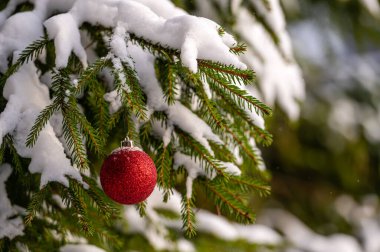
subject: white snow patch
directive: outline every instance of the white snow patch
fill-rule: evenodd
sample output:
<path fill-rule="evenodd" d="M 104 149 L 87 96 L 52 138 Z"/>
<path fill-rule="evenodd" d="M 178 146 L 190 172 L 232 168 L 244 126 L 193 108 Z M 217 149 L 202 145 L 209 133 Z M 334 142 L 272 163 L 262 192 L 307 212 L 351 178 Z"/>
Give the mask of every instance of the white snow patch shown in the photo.
<path fill-rule="evenodd" d="M 209 178 L 209 179 L 213 179 L 216 175 L 215 171 L 214 170 L 206 172 L 202 167 L 203 167 L 200 161 L 198 160 L 194 160 L 189 156 L 184 154 L 177 151 L 174 156 L 174 162 L 173 166 L 175 170 L 176 169 L 180 166 L 184 166 L 187 171 L 188 174 L 186 182 L 186 197 L 191 199 L 192 195 L 192 190 L 193 180 L 199 176 L 205 176 Z"/>
<path fill-rule="evenodd" d="M 334 105 L 331 110 L 328 120 L 328 124 L 332 129 L 341 134 L 345 137 L 350 140 L 356 139 L 357 135 L 356 126 L 357 128 L 357 121 L 356 114 L 358 111 L 354 103 L 351 102 L 347 99 L 337 99 Z"/>
<path fill-rule="evenodd" d="M 125 212 L 124 210 L 125 217 L 128 221 L 128 228 L 129 232 L 138 233 L 142 234 L 156 250 L 170 250 L 170 251 L 182 248 L 186 251 L 193 252 L 195 249 L 192 244 L 181 239 L 176 242 L 169 239 L 168 234 L 167 226 L 173 224 L 173 221 L 166 219 L 158 214 L 154 209 L 157 208 L 168 210 L 180 215 L 181 197 L 177 191 L 173 190 L 173 193 L 165 204 L 162 199 L 162 193 L 158 187 L 156 187 L 152 194 L 147 198 L 146 211 L 147 218 L 141 218 L 135 207 L 131 206 L 125 206 Z M 181 227 L 180 220 L 174 224 L 179 228 Z"/>
<path fill-rule="evenodd" d="M 264 224 L 269 227 L 275 228 L 284 233 L 285 238 L 291 242 L 296 248 L 312 252 L 334 252 L 338 251 L 357 252 L 362 252 L 361 248 L 358 242 L 354 237 L 344 234 L 334 234 L 327 237 L 316 233 L 309 228 L 294 216 L 286 211 L 278 209 L 269 210 L 269 209 L 264 212 L 265 217 L 261 218 Z"/>
<path fill-rule="evenodd" d="M 117 91 L 118 90 L 113 90 L 113 91 L 106 93 L 103 98 L 110 104 L 109 109 L 110 113 L 112 114 L 118 111 L 122 106 L 122 102 L 121 97 Z"/>
<path fill-rule="evenodd" d="M 187 15 L 183 15 L 177 16 L 167 19 L 159 16 L 146 6 L 142 4 L 132 1 L 124 1 L 119 4 L 118 20 L 128 25 L 127 30 L 139 36 L 172 48 L 181 50 L 181 59 L 183 64 L 188 67 L 194 72 L 198 71 L 196 58 L 217 61 L 228 65 L 232 64 L 239 68 L 246 69 L 246 65 L 241 62 L 236 55 L 232 54 L 229 50 L 229 46 L 237 42 L 231 39 L 226 33 L 227 40 L 218 34 L 218 29 L 219 25 L 209 19 Z"/>
<path fill-rule="evenodd" d="M 90 244 L 67 244 L 63 246 L 62 246 L 59 251 L 62 252 L 105 252 L 105 250 Z"/>
<path fill-rule="evenodd" d="M 172 125 L 176 125 L 184 131 L 188 133 L 201 144 L 213 155 L 213 152 L 208 142 L 210 140 L 221 144 L 223 143 L 217 135 L 213 133 L 209 125 L 208 125 L 190 110 L 178 102 L 176 102 L 170 106 L 165 102 L 163 92 L 157 79 L 156 80 L 154 65 L 154 57 L 151 55 L 145 52 L 140 48 L 132 44 L 128 44 L 128 51 L 129 53 L 135 61 L 135 67 L 140 80 L 140 84 L 147 97 L 148 108 L 158 111 L 165 111 L 168 116 L 169 121 Z"/>
<path fill-rule="evenodd" d="M 32 148 L 26 147 L 26 139 L 37 117 L 41 110 L 50 104 L 49 92 L 46 85 L 44 85 L 39 81 L 36 67 L 31 63 L 22 66 L 19 71 L 10 77 L 7 81 L 3 90 L 3 95 L 8 101 L 4 111 L 0 114 L 0 143 L 6 134 L 11 134 L 14 139 L 14 145 L 19 155 L 27 158 L 31 158 L 29 169 L 31 173 L 41 173 L 41 179 L 40 186 L 42 187 L 50 181 L 57 181 L 68 186 L 68 180 L 65 176 L 69 176 L 81 182 L 82 178 L 78 170 L 71 166 L 71 162 L 65 155 L 63 146 L 56 136 L 50 122 L 43 128 L 35 144 Z"/>
<path fill-rule="evenodd" d="M 254 18 L 245 8 L 240 8 L 236 15 L 238 19 L 235 27 L 238 33 L 251 45 L 253 49 L 248 49 L 246 54 L 240 57 L 251 67 L 255 70 L 265 102 L 273 106 L 276 100 L 281 107 L 293 121 L 299 117 L 300 109 L 298 102 L 303 100 L 305 96 L 304 82 L 301 71 L 292 57 L 292 51 L 289 37 L 283 25 L 283 15 L 279 8 L 277 0 L 274 0 L 269 2 L 273 8 L 272 14 L 267 17 L 281 34 L 279 34 L 281 51 L 276 46 L 267 31 Z M 281 52 L 285 53 L 286 60 Z"/>
<path fill-rule="evenodd" d="M 177 7 L 170 1 L 168 0 L 162 0 L 158 1 L 154 0 L 135 0 L 143 4 L 149 8 L 155 13 L 159 16 L 164 17 L 162 18 L 168 19 L 173 17 L 185 15 L 187 14 L 184 10 Z"/>
<path fill-rule="evenodd" d="M 87 55 L 81 43 L 80 34 L 77 22 L 71 13 L 65 13 L 54 16 L 50 18 L 44 22 L 44 26 L 45 26 L 50 39 L 54 39 L 55 48 L 56 52 L 56 61 L 55 63 L 57 68 L 62 68 L 66 67 L 70 55 L 72 51 L 76 54 L 84 67 L 87 67 Z"/>
<path fill-rule="evenodd" d="M 367 9 L 370 14 L 377 18 L 380 18 L 380 3 L 376 0 L 360 0 L 361 4 Z"/>
<path fill-rule="evenodd" d="M 228 162 L 224 162 L 220 161 L 219 163 L 225 168 L 224 172 L 226 172 L 232 175 L 239 176 L 241 175 L 241 171 L 234 163 Z"/>
<path fill-rule="evenodd" d="M 158 136 L 158 137 L 162 138 L 163 143 L 165 148 L 170 142 L 171 140 L 171 135 L 173 131 L 173 126 L 168 124 L 166 128 L 159 120 L 155 120 L 152 124 L 152 126 L 153 134 Z"/>
<path fill-rule="evenodd" d="M 197 72 L 197 59 L 204 59 L 216 61 L 229 65 L 231 64 L 239 68 L 246 69 L 246 65 L 241 62 L 238 57 L 229 51 L 229 48 L 237 43 L 231 35 L 226 33 L 222 37 L 218 33 L 219 25 L 208 19 L 189 15 L 184 12 L 180 13 L 173 5 L 165 1 L 163 6 L 160 7 L 150 1 L 144 1 L 145 5 L 139 2 L 129 0 L 119 1 L 110 1 L 98 0 L 94 1 L 86 0 L 81 1 L 76 1 L 71 9 L 68 13 L 60 14 L 52 17 L 44 22 L 50 38 L 54 38 L 57 51 L 56 63 L 58 68 L 66 66 L 68 57 L 72 50 L 80 59 L 85 68 L 88 65 L 86 55 L 80 41 L 80 35 L 78 27 L 84 22 L 88 22 L 92 24 L 101 24 L 107 27 L 112 27 L 116 25 L 123 26 L 125 30 L 156 43 L 176 49 L 181 50 L 180 58 L 185 66 L 189 67 L 191 71 Z M 155 10 L 168 17 L 167 19 L 152 11 Z M 174 10 L 176 14 L 169 17 L 168 12 Z"/>
<path fill-rule="evenodd" d="M 127 50 L 127 45 L 125 41 L 127 39 L 127 35 L 126 30 L 123 26 L 118 24 L 114 29 L 114 32 L 111 38 L 110 42 L 111 52 L 116 56 L 123 62 L 127 62 L 129 66 L 133 66 L 134 65 L 132 60 L 129 56 Z"/>
<path fill-rule="evenodd" d="M 180 103 L 176 102 L 174 105 L 169 107 L 167 111 L 168 117 L 172 122 L 186 132 L 187 132 L 196 140 L 206 148 L 213 157 L 214 154 L 208 142 L 208 139 L 220 144 L 224 144 L 217 134 L 216 136 L 212 131 L 209 125 L 207 124 L 191 111 Z"/>
<path fill-rule="evenodd" d="M 23 12 L 17 13 L 8 18 L 4 23 L 0 30 L 0 71 L 3 72 L 7 69 L 7 65 L 8 61 L 7 58 L 15 52 L 21 51 L 34 41 L 38 39 L 43 35 L 43 31 L 42 20 L 40 16 L 34 11 L 29 11 L 27 12 Z M 17 53 L 13 56 L 16 56 L 14 60 L 17 58 Z"/>
<path fill-rule="evenodd" d="M 13 205 L 12 207 L 10 200 L 8 199 L 5 182 L 12 173 L 12 167 L 8 164 L 2 164 L 0 167 L 0 239 L 7 237 L 11 239 L 15 238 L 16 236 L 23 235 L 24 226 L 22 218 L 18 216 L 19 212 Z"/>
<path fill-rule="evenodd" d="M 171 211 L 179 216 L 181 211 L 181 196 L 175 189 L 167 203 L 163 202 L 162 197 L 162 193 L 157 186 L 147 201 L 146 210 L 147 218 L 140 218 L 137 210 L 132 206 L 125 206 L 124 214 L 128 222 L 128 226 L 129 232 L 140 233 L 146 237 L 151 245 L 157 250 L 161 249 L 185 251 L 195 251 L 194 246 L 188 241 L 180 239 L 175 243 L 166 236 L 169 228 L 181 229 L 182 225 L 181 219 L 173 220 L 169 220 L 157 213 L 154 209 L 165 209 Z M 195 210 L 197 229 L 201 232 L 209 233 L 220 239 L 230 241 L 242 239 L 253 244 L 280 245 L 284 241 L 277 232 L 270 228 L 262 225 L 243 225 L 231 222 L 225 218 L 201 209 Z"/>
<path fill-rule="evenodd" d="M 229 241 L 243 239 L 250 243 L 259 244 L 278 245 L 282 242 L 282 238 L 277 232 L 270 228 L 262 225 L 243 225 L 229 222 L 228 220 L 221 216 L 218 216 L 204 210 L 198 210 L 196 214 L 197 226 L 199 231 L 209 233 L 221 239 Z"/>

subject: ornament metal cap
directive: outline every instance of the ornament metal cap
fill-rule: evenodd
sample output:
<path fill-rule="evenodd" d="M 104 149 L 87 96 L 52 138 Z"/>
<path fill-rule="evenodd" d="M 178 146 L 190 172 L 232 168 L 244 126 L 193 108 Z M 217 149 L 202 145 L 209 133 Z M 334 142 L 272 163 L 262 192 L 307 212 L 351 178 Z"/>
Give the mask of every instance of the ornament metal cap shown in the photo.
<path fill-rule="evenodd" d="M 122 142 L 121 140 L 121 147 L 133 147 L 133 141 L 129 139 L 128 135 Z"/>

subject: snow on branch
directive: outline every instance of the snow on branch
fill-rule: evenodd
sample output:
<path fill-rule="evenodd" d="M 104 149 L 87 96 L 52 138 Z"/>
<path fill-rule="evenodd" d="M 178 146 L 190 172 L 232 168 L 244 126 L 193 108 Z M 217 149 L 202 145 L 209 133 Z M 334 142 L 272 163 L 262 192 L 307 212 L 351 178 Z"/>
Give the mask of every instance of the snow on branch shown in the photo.
<path fill-rule="evenodd" d="M 12 206 L 10 201 L 7 196 L 6 188 L 5 183 L 8 178 L 12 172 L 12 167 L 8 164 L 2 164 L 0 167 L 0 196 L 1 194 L 0 201 L 0 239 L 3 239 L 5 237 L 12 239 L 17 236 L 23 235 L 24 226 L 22 218 L 20 216 L 14 217 L 14 216 L 19 214 L 22 209 L 21 207 Z"/>
<path fill-rule="evenodd" d="M 205 59 L 214 61 L 229 65 L 233 65 L 238 68 L 246 69 L 246 66 L 239 60 L 237 56 L 230 52 L 230 48 L 238 43 L 227 32 L 222 35 L 218 34 L 219 25 L 212 21 L 207 19 L 188 15 L 182 15 L 167 19 L 159 16 L 146 6 L 136 1 L 86 1 L 76 1 L 69 12 L 52 17 L 44 22 L 46 28 L 50 38 L 54 39 L 57 51 L 56 63 L 57 67 L 63 67 L 67 64 L 67 60 L 72 50 L 81 60 L 85 67 L 86 66 L 84 50 L 81 45 L 78 27 L 84 22 L 88 22 L 92 24 L 100 24 L 107 27 L 123 26 L 126 31 L 144 39 L 181 51 L 180 57 L 182 62 L 185 66 L 189 67 L 192 72 L 198 72 L 197 59 Z M 97 13 L 93 16 L 89 13 Z"/>
<path fill-rule="evenodd" d="M 270 143 L 270 136 L 265 130 L 263 116 L 271 114 L 271 109 L 250 94 L 248 86 L 255 78 L 253 71 L 248 70 L 237 54 L 245 48 L 237 44 L 234 38 L 213 21 L 187 14 L 166 1 L 159 5 L 153 1 L 113 0 L 75 0 L 64 2 L 57 0 L 34 0 L 34 10 L 15 14 L 4 21 L 0 31 L 0 70 L 4 73 L 0 79 L 4 97 L 7 101 L 4 110 L 0 115 L 0 144 L 5 136 L 9 134 L 19 157 L 30 158 L 29 173 L 41 173 L 40 188 L 47 188 L 49 182 L 57 181 L 68 206 L 74 209 L 83 230 L 93 232 L 86 211 L 86 205 L 79 198 L 85 191 L 97 199 L 91 188 L 97 188 L 81 172 L 95 172 L 90 165 L 91 158 L 100 157 L 115 140 L 111 134 L 119 134 L 112 131 L 122 124 L 127 124 L 128 134 L 141 143 L 142 148 L 162 163 L 158 166 L 160 178 L 158 185 L 165 190 L 164 200 L 173 205 L 173 211 L 181 215 L 187 233 L 194 233 L 196 215 L 194 211 L 193 186 L 198 185 L 208 193 L 226 214 L 235 215 L 237 220 L 252 222 L 254 218 L 239 192 L 245 192 L 252 187 L 257 191 L 268 191 L 268 187 L 261 187 L 254 181 L 243 181 L 244 165 L 260 173 L 261 161 L 255 142 L 260 137 L 262 142 Z M 132 227 L 143 234 L 151 241 L 158 239 L 157 249 L 176 249 L 180 244 L 167 244 L 163 238 L 169 232 L 149 202 L 146 208 L 147 220 L 134 220 L 134 212 L 127 207 L 126 214 Z M 174 177 L 182 171 L 187 171 L 186 190 L 182 198 L 172 191 Z M 45 197 L 41 191 L 35 205 L 41 205 Z M 8 16 L 13 4 L 1 14 Z M 33 211 L 30 220 L 39 211 Z M 228 184 L 229 178 L 233 178 L 232 185 Z M 183 242 L 191 252 L 192 247 Z M 156 189 L 156 197 L 162 194 Z M 10 56 L 13 62 L 7 62 Z"/>
<path fill-rule="evenodd" d="M 6 134 L 12 134 L 14 139 L 15 148 L 21 157 L 31 158 L 29 169 L 31 173 L 42 173 L 40 185 L 42 187 L 50 181 L 58 181 L 68 186 L 68 182 L 67 175 L 80 181 L 82 181 L 79 171 L 72 166 L 70 160 L 66 157 L 62 143 L 57 138 L 50 122 L 47 122 L 46 126 L 42 129 L 38 138 L 32 148 L 26 147 L 26 143 L 28 135 L 38 115 L 44 108 L 50 104 L 49 92 L 47 86 L 41 83 L 37 74 L 37 69 L 32 62 L 20 67 L 18 71 L 8 79 L 4 87 L 3 93 L 8 102 L 4 110 L 0 115 L 0 143 Z"/>

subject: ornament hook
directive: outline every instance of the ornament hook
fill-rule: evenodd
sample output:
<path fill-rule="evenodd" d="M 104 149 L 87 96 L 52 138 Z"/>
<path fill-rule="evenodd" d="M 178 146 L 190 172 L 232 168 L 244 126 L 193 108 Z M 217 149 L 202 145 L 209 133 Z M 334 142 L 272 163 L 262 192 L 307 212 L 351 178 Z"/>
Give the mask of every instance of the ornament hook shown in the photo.
<path fill-rule="evenodd" d="M 128 138 L 130 137 L 126 136 L 122 142 L 121 140 L 121 147 L 133 147 L 133 141 Z"/>

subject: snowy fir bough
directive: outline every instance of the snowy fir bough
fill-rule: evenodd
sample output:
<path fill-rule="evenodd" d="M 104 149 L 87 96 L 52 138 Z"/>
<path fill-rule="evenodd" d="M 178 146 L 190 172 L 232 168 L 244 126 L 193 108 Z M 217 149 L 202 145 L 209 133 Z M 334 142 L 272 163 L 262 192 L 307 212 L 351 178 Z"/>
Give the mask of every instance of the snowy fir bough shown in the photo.
<path fill-rule="evenodd" d="M 195 219 L 206 221 L 211 213 L 196 212 L 197 203 L 208 204 L 213 211 L 243 223 L 252 223 L 255 219 L 247 195 L 253 191 L 262 196 L 269 194 L 268 177 L 256 144 L 269 145 L 273 137 L 265 130 L 263 117 L 271 114 L 271 109 L 254 96 L 255 73 L 243 62 L 245 49 L 249 52 L 254 47 L 238 43 L 224 28 L 209 19 L 190 15 L 168 1 L 98 0 L 61 1 L 57 0 L 10 0 L 1 3 L 0 22 L 0 86 L 3 93 L 1 97 L 0 132 L 1 183 L 0 208 L 0 248 L 53 251 L 62 246 L 62 251 L 71 251 L 66 243 L 89 243 L 110 251 L 128 247 L 128 232 L 142 233 L 158 249 L 186 251 L 193 249 L 186 240 L 178 239 L 177 243 L 167 241 L 170 229 L 182 229 L 187 236 L 194 236 L 198 226 L 207 231 L 208 227 Z M 135 207 L 116 205 L 105 196 L 98 182 L 99 167 L 104 159 L 126 135 L 154 159 L 158 172 L 157 187 L 149 199 Z M 298 85 L 302 85 L 302 78 L 292 60 L 278 1 L 256 1 L 261 13 L 270 13 L 255 23 L 274 58 L 281 62 L 276 65 L 281 73 L 287 73 L 284 66 L 287 61 L 292 68 L 288 72 L 296 76 Z M 302 92 L 294 95 L 287 92 L 285 100 L 278 99 L 291 118 L 297 118 L 298 110 L 294 108 L 296 99 L 302 99 Z M 271 5 L 281 23 L 270 24 Z M 257 63 L 266 74 L 270 66 L 263 63 L 247 61 L 249 67 Z M 276 89 L 279 80 L 268 80 L 268 88 Z M 264 82 L 267 75 L 261 73 L 260 78 Z M 201 194 L 208 195 L 198 201 Z M 236 15 L 240 9 L 235 5 Z M 274 92 L 271 102 L 278 93 Z M 241 9 L 246 14 L 247 7 Z"/>

